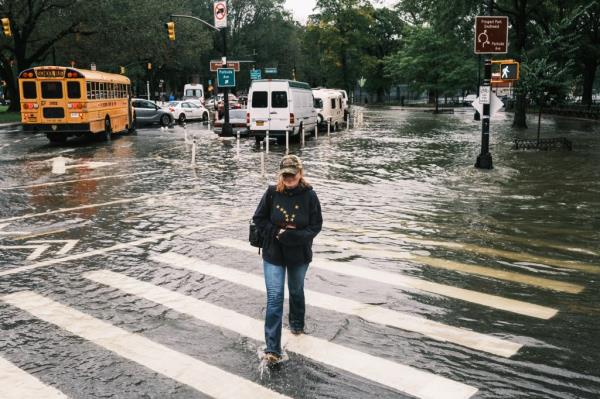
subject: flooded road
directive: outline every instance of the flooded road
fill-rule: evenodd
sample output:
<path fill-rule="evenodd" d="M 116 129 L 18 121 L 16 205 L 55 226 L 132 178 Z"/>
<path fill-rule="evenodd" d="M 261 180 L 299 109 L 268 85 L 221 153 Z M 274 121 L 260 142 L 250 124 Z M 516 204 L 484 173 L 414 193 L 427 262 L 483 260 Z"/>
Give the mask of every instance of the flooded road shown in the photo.
<path fill-rule="evenodd" d="M 39 388 L 33 397 L 118 398 L 287 397 L 298 398 L 600 398 L 600 123 L 549 117 L 543 119 L 542 137 L 566 136 L 575 144 L 572 152 L 524 152 L 511 149 L 514 137 L 534 136 L 534 131 L 514 133 L 511 116 L 500 112 L 491 124 L 491 148 L 495 170 L 483 171 L 472 168 L 480 148 L 480 125 L 466 109 L 438 117 L 415 109 L 365 109 L 363 127 L 310 139 L 303 148 L 294 143 L 289 151 L 303 157 L 308 176 L 323 204 L 324 229 L 315 242 L 315 257 L 307 275 L 307 336 L 283 338 L 290 360 L 261 377 L 257 355 L 262 344 L 265 297 L 260 256 L 247 243 L 248 221 L 268 183 L 273 181 L 285 148 L 272 143 L 265 157 L 266 177 L 261 176 L 261 149 L 250 139 L 242 139 L 238 152 L 235 141 L 218 139 L 204 124 L 169 129 L 149 128 L 104 143 L 78 140 L 59 147 L 49 145 L 45 137 L 5 129 L 0 135 L 0 383 L 16 398 Z M 68 157 L 66 174 L 53 176 L 51 158 Z M 192 136 L 198 141 L 195 167 L 190 166 Z"/>

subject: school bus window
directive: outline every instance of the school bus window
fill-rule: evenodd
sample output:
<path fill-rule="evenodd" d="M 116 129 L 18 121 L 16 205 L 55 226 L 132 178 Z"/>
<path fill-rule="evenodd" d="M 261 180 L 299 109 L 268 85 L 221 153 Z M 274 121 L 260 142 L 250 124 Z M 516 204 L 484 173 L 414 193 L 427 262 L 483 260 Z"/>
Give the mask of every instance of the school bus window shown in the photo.
<path fill-rule="evenodd" d="M 68 98 L 73 99 L 80 99 L 81 97 L 81 87 L 79 82 L 75 81 L 71 81 L 67 82 L 67 92 Z"/>
<path fill-rule="evenodd" d="M 62 82 L 41 82 L 42 96 L 43 99 L 59 99 L 63 98 Z"/>
<path fill-rule="evenodd" d="M 23 88 L 23 97 L 26 99 L 36 99 L 37 97 L 36 83 L 34 82 L 23 82 L 22 86 Z"/>
<path fill-rule="evenodd" d="M 93 87 L 94 99 L 98 99 L 99 97 L 99 83 L 97 82 L 93 82 Z"/>

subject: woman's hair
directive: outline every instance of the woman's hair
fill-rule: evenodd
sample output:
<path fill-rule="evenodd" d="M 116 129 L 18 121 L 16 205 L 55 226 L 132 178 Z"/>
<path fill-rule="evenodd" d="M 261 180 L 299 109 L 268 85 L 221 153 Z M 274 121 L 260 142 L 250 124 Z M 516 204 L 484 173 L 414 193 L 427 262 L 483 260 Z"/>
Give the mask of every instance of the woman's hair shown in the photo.
<path fill-rule="evenodd" d="M 285 186 L 283 180 L 283 174 L 279 174 L 276 186 L 276 191 L 279 192 L 283 192 L 285 188 Z M 300 187 L 305 188 L 310 187 L 310 185 L 306 179 L 304 177 L 304 173 L 302 170 L 298 173 L 302 174 L 298 184 Z"/>

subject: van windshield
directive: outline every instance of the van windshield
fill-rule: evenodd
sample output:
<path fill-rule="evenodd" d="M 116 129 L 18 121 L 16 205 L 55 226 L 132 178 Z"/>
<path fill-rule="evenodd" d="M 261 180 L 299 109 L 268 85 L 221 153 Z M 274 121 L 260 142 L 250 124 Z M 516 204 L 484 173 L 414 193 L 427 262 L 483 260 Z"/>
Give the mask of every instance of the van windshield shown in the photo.
<path fill-rule="evenodd" d="M 288 106 L 287 96 L 287 92 L 283 91 L 273 91 L 272 94 L 271 103 L 271 107 L 274 108 L 287 108 Z"/>
<path fill-rule="evenodd" d="M 185 92 L 184 96 L 186 97 L 193 98 L 197 98 L 202 97 L 202 91 L 199 89 L 187 89 Z"/>
<path fill-rule="evenodd" d="M 318 98 L 314 99 L 314 108 L 322 109 L 323 107 L 323 103 L 322 99 Z"/>
<path fill-rule="evenodd" d="M 252 108 L 267 108 L 268 106 L 268 95 L 266 91 L 256 91 L 252 93 L 252 95 L 251 104 Z"/>

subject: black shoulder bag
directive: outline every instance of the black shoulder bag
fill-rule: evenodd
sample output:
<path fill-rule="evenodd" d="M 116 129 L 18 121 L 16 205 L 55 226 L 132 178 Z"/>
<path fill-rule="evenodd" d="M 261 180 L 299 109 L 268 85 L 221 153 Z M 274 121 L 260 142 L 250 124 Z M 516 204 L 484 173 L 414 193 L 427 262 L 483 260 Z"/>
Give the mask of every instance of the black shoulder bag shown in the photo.
<path fill-rule="evenodd" d="M 249 229 L 249 241 L 251 246 L 259 248 L 259 255 L 261 249 L 263 245 L 264 237 L 255 224 L 253 220 L 250 220 Z M 274 188 L 274 186 L 269 186 L 268 190 L 267 199 L 267 206 L 270 213 L 272 205 L 272 199 Z"/>

